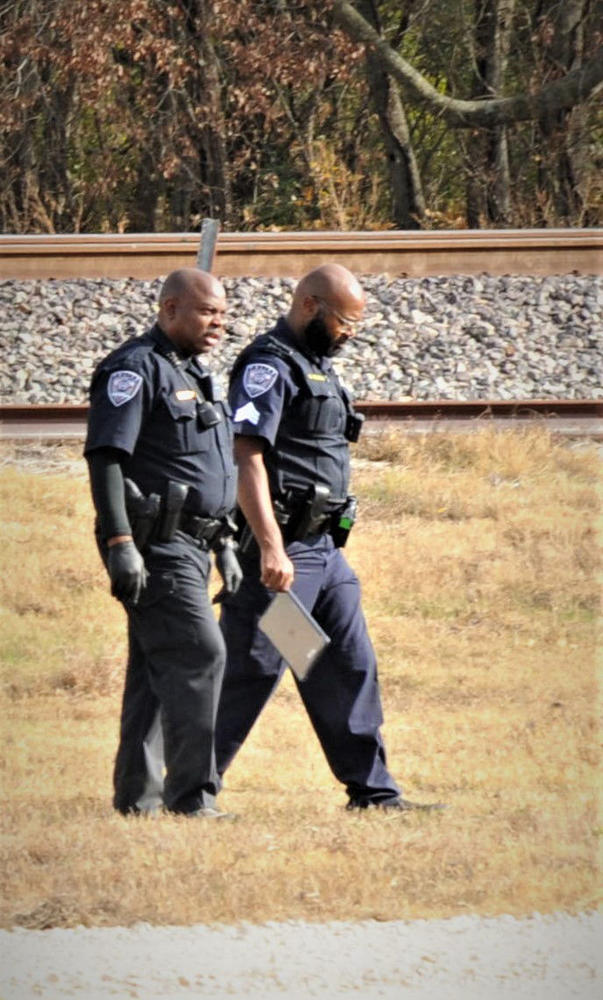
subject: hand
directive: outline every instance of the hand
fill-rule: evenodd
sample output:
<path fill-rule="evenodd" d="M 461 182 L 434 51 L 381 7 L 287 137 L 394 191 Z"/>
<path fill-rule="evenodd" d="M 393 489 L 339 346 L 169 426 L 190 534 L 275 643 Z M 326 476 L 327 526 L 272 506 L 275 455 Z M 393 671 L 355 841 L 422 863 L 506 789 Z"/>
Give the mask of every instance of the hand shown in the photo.
<path fill-rule="evenodd" d="M 261 581 L 267 589 L 275 591 L 286 591 L 290 589 L 294 578 L 294 567 L 283 546 L 264 546 L 261 550 Z"/>
<path fill-rule="evenodd" d="M 227 543 L 220 550 L 215 553 L 215 563 L 223 582 L 223 586 L 219 593 L 214 597 L 214 603 L 221 601 L 226 595 L 235 594 L 238 590 L 243 579 L 243 575 L 234 547 Z"/>
<path fill-rule="evenodd" d="M 111 593 L 120 601 L 133 605 L 137 604 L 141 593 L 146 585 L 148 575 L 142 556 L 132 541 L 122 541 L 108 547 L 107 568 L 111 581 Z"/>

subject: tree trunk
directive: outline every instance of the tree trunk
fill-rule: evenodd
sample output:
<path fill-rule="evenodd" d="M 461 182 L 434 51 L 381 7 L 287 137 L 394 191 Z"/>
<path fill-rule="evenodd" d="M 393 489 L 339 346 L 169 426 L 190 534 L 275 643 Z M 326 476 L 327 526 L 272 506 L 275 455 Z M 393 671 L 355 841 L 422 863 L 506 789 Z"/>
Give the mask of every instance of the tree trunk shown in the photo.
<path fill-rule="evenodd" d="M 158 202 L 160 193 L 160 182 L 157 176 L 157 157 L 147 149 L 142 152 L 138 166 L 136 183 L 131 201 L 132 207 L 129 214 L 128 227 L 135 232 L 156 232 Z"/>
<path fill-rule="evenodd" d="M 575 224 L 577 219 L 584 225 L 588 225 L 587 209 L 581 184 L 588 154 L 583 111 L 579 108 L 564 109 L 539 117 L 538 130 L 541 142 L 541 154 L 539 158 L 539 201 L 542 224 Z M 548 81 L 582 66 L 584 52 L 584 22 L 589 0 L 540 0 L 536 8 L 534 20 L 534 32 L 539 44 L 543 77 Z"/>
<path fill-rule="evenodd" d="M 510 177 L 506 128 L 504 124 L 471 133 L 468 145 L 467 220 L 469 228 L 479 228 L 483 221 L 488 226 L 509 226 L 511 217 Z M 477 99 L 498 97 L 504 86 L 515 0 L 476 0 L 474 75 L 473 79 L 472 96 Z"/>
<path fill-rule="evenodd" d="M 39 165 L 38 171 L 40 199 L 53 221 L 56 232 L 76 232 L 79 214 L 72 177 L 69 170 L 69 156 L 72 123 L 74 115 L 75 81 L 72 74 L 68 75 L 64 87 L 54 87 L 50 100 L 46 102 L 43 125 L 44 133 L 44 155 Z"/>
<path fill-rule="evenodd" d="M 392 198 L 392 214 L 396 227 L 400 229 L 421 229 L 421 220 L 425 214 L 425 205 L 420 174 L 411 140 L 404 107 L 396 81 L 383 68 L 382 60 L 372 49 L 366 49 L 366 67 L 368 84 L 372 99 L 379 118 L 386 151 Z M 362 0 L 357 7 L 368 22 L 380 33 L 379 17 L 374 0 Z"/>
<path fill-rule="evenodd" d="M 185 97 L 190 125 L 189 132 L 196 148 L 198 157 L 199 177 L 200 215 L 219 219 L 223 225 L 228 225 L 233 213 L 232 192 L 228 153 L 225 139 L 226 131 L 222 102 L 222 86 L 220 78 L 220 65 L 210 36 L 210 25 L 213 15 L 213 0 L 180 0 L 180 5 L 186 13 L 186 30 L 198 53 L 198 72 L 193 87 Z M 203 117 L 200 121 L 200 108 L 203 108 Z"/>

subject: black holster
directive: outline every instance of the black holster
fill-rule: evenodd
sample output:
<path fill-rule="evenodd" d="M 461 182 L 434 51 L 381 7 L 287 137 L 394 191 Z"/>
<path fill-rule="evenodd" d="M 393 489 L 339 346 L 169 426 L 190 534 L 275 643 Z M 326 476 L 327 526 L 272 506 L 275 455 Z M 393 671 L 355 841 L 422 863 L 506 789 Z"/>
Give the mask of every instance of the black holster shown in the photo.
<path fill-rule="evenodd" d="M 159 495 L 154 493 L 148 496 L 144 496 L 135 483 L 129 477 L 124 479 L 126 509 L 131 526 L 134 543 L 137 549 L 142 552 L 151 537 L 159 519 L 161 504 L 161 499 Z"/>
<path fill-rule="evenodd" d="M 320 485 L 314 485 L 309 489 L 299 505 L 294 505 L 286 522 L 282 525 L 284 537 L 287 542 L 302 540 L 310 535 L 317 534 L 327 526 L 329 520 L 326 511 L 330 495 L 328 487 Z"/>
<path fill-rule="evenodd" d="M 280 527 L 285 545 L 323 532 L 331 532 L 339 514 L 339 509 L 333 513 L 327 510 L 330 498 L 330 492 L 327 486 L 314 485 L 302 496 L 289 495 L 272 499 L 275 518 Z M 240 509 L 237 516 L 238 526 L 237 538 L 239 551 L 242 555 L 250 555 L 257 550 L 257 544 L 252 532 Z M 345 545 L 345 539 L 338 544 Z"/>
<path fill-rule="evenodd" d="M 257 555 L 260 551 L 250 526 L 246 520 L 240 508 L 237 508 L 236 515 L 236 532 L 235 537 L 240 555 L 247 556 Z"/>
<path fill-rule="evenodd" d="M 190 486 L 170 479 L 167 483 L 163 500 L 161 522 L 157 539 L 161 542 L 168 542 L 172 540 L 180 525 L 182 513 Z"/>

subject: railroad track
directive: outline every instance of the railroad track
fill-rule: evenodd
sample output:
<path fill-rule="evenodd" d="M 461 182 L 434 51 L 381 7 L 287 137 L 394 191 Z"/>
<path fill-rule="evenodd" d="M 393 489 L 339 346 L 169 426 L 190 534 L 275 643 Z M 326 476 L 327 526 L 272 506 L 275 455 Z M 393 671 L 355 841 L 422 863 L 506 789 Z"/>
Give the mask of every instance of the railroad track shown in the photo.
<path fill-rule="evenodd" d="M 588 229 L 553 229 L 549 230 L 503 230 L 344 232 L 297 232 L 221 233 L 218 238 L 214 271 L 224 277 L 250 276 L 297 277 L 311 268 L 332 260 L 359 274 L 382 273 L 415 277 L 460 274 L 526 274 L 534 276 L 572 273 L 603 274 L 603 230 Z M 195 266 L 200 239 L 200 233 L 168 234 L 52 235 L 5 235 L 0 238 L 0 278 L 11 279 L 126 278 L 153 279 L 183 265 Z"/>
<path fill-rule="evenodd" d="M 355 404 L 357 410 L 365 415 L 369 431 L 382 427 L 395 427 L 410 433 L 417 432 L 451 430 L 473 430 L 489 426 L 521 427 L 538 423 L 561 435 L 603 440 L 603 400 L 530 400 L 508 401 L 487 400 L 457 401 L 444 400 L 391 402 L 375 401 L 360 401 Z M 84 437 L 88 410 L 87 404 L 50 404 L 30 405 L 9 404 L 0 406 L 0 439 L 80 439 Z"/>

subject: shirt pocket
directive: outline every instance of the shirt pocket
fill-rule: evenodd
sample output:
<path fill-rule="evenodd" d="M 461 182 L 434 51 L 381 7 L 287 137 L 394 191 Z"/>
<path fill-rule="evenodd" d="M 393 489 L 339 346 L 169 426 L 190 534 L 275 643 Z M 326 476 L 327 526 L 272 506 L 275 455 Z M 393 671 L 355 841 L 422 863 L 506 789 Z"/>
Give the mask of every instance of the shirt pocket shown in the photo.
<path fill-rule="evenodd" d="M 182 454 L 202 452 L 208 449 L 210 441 L 207 430 L 199 428 L 197 418 L 197 404 L 196 399 L 179 400 L 168 394 L 162 397 L 169 416 L 169 449 L 175 454 Z"/>
<path fill-rule="evenodd" d="M 343 433 L 345 429 L 346 412 L 344 403 L 333 385 L 328 382 L 307 380 L 306 387 L 311 396 L 305 398 L 301 406 L 301 414 L 306 428 L 310 434 Z"/>

